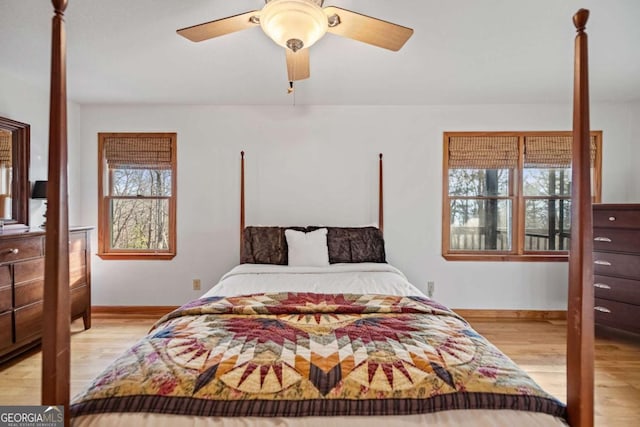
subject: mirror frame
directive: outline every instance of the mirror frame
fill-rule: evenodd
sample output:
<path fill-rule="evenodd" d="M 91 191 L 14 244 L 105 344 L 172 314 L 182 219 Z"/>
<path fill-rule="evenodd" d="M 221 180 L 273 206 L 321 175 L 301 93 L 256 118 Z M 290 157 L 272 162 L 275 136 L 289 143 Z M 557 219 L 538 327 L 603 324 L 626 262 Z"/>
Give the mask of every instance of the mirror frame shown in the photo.
<path fill-rule="evenodd" d="M 9 220 L 5 220 L 5 223 L 16 223 L 29 225 L 29 208 L 30 188 L 29 175 L 30 153 L 30 125 L 2 117 L 0 117 L 0 128 L 12 132 L 12 164 L 13 169 L 12 176 L 12 218 Z"/>

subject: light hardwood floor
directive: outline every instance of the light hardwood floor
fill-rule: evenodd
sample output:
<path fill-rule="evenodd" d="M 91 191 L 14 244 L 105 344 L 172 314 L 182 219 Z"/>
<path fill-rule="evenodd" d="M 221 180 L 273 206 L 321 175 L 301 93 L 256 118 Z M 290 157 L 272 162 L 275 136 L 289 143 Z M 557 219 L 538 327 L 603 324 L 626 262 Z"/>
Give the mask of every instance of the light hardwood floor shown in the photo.
<path fill-rule="evenodd" d="M 524 369 L 546 390 L 561 400 L 565 400 L 565 321 L 487 320 L 473 319 L 473 326 Z M 595 404 L 596 426 L 636 426 L 640 418 L 640 337 L 627 335 L 609 330 L 598 329 L 596 341 Z M 77 393 L 114 358 L 145 334 L 154 322 L 154 318 L 129 316 L 125 318 L 113 318 L 105 315 L 93 318 L 93 328 L 83 332 L 81 320 L 72 323 L 72 394 Z M 33 351 L 0 367 L 0 405 L 19 404 L 27 405 L 40 404 L 40 370 L 41 356 L 38 350 Z"/>

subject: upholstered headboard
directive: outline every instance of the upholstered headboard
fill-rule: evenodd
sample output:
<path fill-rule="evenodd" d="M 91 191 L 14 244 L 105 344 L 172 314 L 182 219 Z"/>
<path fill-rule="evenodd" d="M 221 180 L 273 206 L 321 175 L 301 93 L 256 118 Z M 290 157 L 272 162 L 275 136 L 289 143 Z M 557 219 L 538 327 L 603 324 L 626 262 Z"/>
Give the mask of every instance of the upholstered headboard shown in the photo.
<path fill-rule="evenodd" d="M 330 263 L 354 263 L 365 262 L 386 263 L 383 234 L 377 227 L 326 227 L 328 231 L 327 236 L 327 241 Z M 313 226 L 301 227 L 271 227 L 249 226 L 244 228 L 241 251 L 241 263 L 288 265 L 288 249 L 285 234 L 286 229 L 308 232 L 324 227 Z"/>

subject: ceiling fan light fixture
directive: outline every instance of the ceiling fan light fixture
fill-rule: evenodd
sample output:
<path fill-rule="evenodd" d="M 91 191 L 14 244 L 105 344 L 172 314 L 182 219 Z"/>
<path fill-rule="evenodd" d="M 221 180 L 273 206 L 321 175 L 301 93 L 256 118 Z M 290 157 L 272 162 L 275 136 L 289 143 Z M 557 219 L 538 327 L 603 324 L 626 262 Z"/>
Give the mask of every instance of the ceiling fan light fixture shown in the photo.
<path fill-rule="evenodd" d="M 265 33 L 280 46 L 291 49 L 292 45 L 296 47 L 294 51 L 303 47 L 308 48 L 320 39 L 328 31 L 328 17 L 320 6 L 321 2 L 310 0 L 270 0 L 263 8 L 260 14 L 260 25 Z M 289 42 L 294 39 L 297 42 Z"/>

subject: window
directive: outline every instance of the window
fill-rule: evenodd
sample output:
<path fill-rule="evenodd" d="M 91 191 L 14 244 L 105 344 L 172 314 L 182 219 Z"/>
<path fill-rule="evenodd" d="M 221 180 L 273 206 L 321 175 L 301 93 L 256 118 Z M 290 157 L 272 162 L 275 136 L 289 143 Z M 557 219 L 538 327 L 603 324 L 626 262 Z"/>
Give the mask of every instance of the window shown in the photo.
<path fill-rule="evenodd" d="M 444 136 L 443 219 L 442 253 L 447 260 L 476 260 L 559 261 L 566 260 L 570 237 L 571 187 L 571 154 L 572 132 L 446 132 Z M 591 132 L 591 158 L 592 192 L 595 203 L 600 201 L 602 131 Z"/>
<path fill-rule="evenodd" d="M 98 255 L 104 259 L 172 259 L 176 253 L 176 145 L 177 137 L 175 133 L 99 133 L 99 167 L 98 174 L 99 198 Z"/>

